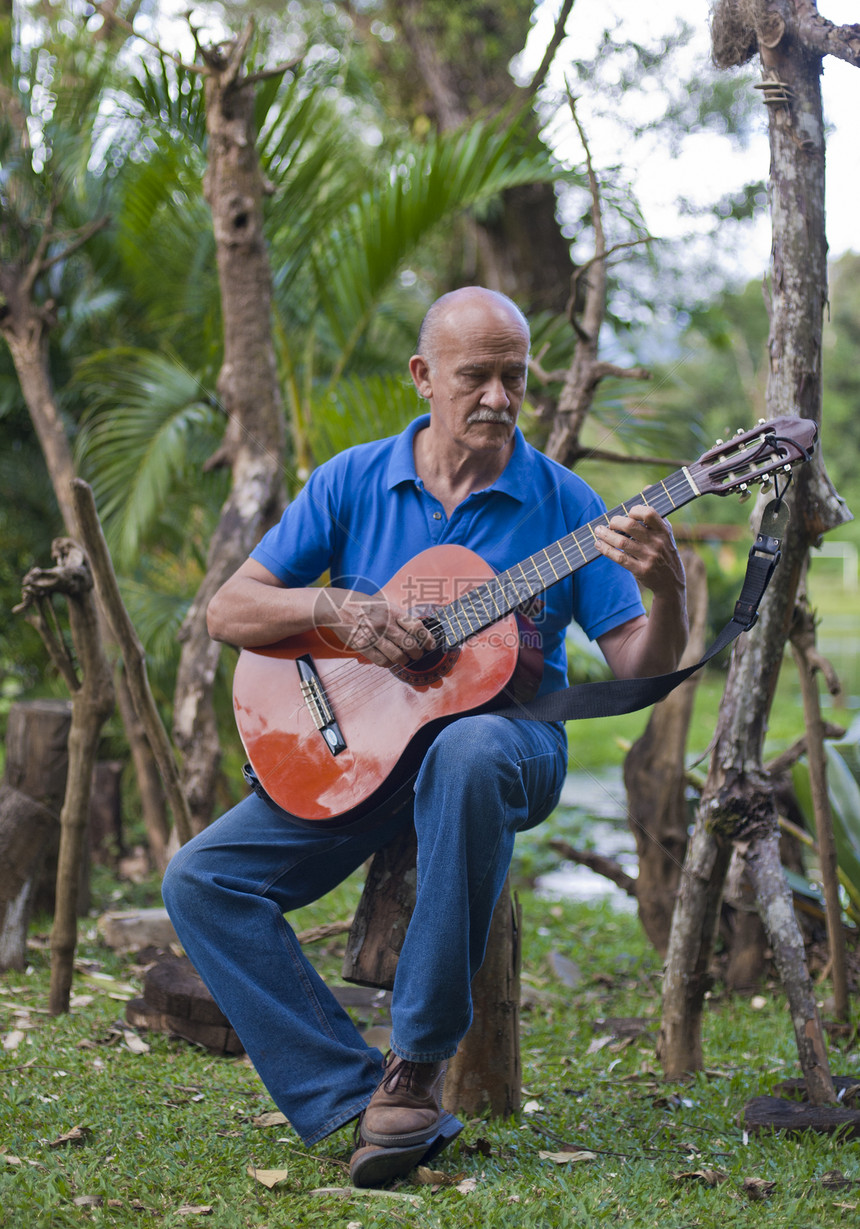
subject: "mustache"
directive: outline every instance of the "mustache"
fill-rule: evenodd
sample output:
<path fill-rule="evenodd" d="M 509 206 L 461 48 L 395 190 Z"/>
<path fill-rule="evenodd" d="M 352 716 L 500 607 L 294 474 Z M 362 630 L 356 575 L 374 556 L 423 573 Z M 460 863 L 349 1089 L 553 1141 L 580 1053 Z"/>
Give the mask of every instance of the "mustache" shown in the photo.
<path fill-rule="evenodd" d="M 506 425 L 514 425 L 515 421 L 514 416 L 507 411 L 501 410 L 497 411 L 487 408 L 478 408 L 469 415 L 466 422 L 470 424 L 483 422 L 496 423 Z"/>

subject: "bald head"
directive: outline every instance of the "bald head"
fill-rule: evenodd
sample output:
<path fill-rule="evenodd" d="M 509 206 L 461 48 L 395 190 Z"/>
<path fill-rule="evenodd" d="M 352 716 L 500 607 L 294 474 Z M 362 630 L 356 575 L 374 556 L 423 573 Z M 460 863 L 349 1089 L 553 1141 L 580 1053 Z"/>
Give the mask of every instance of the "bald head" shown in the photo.
<path fill-rule="evenodd" d="M 499 292 L 476 286 L 469 286 L 452 291 L 441 296 L 430 306 L 420 327 L 417 344 L 417 353 L 423 357 L 431 368 L 434 366 L 443 338 L 447 336 L 458 336 L 465 327 L 480 319 L 484 327 L 491 327 L 494 319 L 500 328 L 520 327 L 528 345 L 530 336 L 528 323 L 524 315 L 510 298 Z"/>

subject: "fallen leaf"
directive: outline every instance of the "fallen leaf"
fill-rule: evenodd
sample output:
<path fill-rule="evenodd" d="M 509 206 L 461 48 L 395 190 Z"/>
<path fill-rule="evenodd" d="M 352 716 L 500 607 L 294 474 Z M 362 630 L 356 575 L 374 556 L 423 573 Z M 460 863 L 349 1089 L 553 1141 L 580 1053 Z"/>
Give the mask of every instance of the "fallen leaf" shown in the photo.
<path fill-rule="evenodd" d="M 104 1203 L 103 1197 L 92 1195 L 83 1195 L 74 1198 L 73 1203 L 76 1207 L 102 1207 Z"/>
<path fill-rule="evenodd" d="M 541 1160 L 550 1160 L 559 1164 L 564 1164 L 570 1162 L 576 1162 L 597 1159 L 597 1154 L 591 1151 L 585 1150 L 580 1150 L 576 1151 L 561 1151 L 557 1152 L 545 1151 L 539 1151 L 538 1155 Z"/>
<path fill-rule="evenodd" d="M 5 1153 L 0 1154 L 0 1159 L 6 1163 L 12 1165 L 20 1165 L 23 1163 L 21 1158 L 11 1154 Z"/>
<path fill-rule="evenodd" d="M 213 1213 L 213 1205 L 183 1205 L 177 1209 L 177 1215 L 188 1216 L 207 1216 Z"/>
<path fill-rule="evenodd" d="M 600 1037 L 594 1038 L 589 1044 L 586 1051 L 586 1055 L 590 1055 L 598 1052 L 608 1045 L 613 1042 L 613 1037 L 611 1033 Z"/>
<path fill-rule="evenodd" d="M 728 1180 L 729 1175 L 722 1171 L 714 1169 L 703 1169 L 705 1170 L 680 1172 L 672 1175 L 672 1180 L 681 1183 L 700 1183 L 710 1187 L 716 1186 Z"/>
<path fill-rule="evenodd" d="M 473 1193 L 476 1189 L 478 1185 L 478 1180 L 474 1178 L 467 1178 L 458 1183 L 455 1188 L 459 1192 L 465 1194 Z"/>
<path fill-rule="evenodd" d="M 72 995 L 69 1002 L 70 1009 L 82 1009 L 92 1004 L 95 1000 L 95 995 L 90 995 L 83 994 L 79 995 Z"/>
<path fill-rule="evenodd" d="M 124 1043 L 127 1049 L 133 1053 L 138 1054 L 145 1054 L 151 1052 L 151 1046 L 146 1042 L 135 1032 L 128 1030 L 124 1032 Z"/>
<path fill-rule="evenodd" d="M 748 1177 L 743 1180 L 742 1188 L 747 1197 L 754 1201 L 763 1200 L 769 1197 L 777 1185 L 775 1181 L 762 1179 L 755 1177 Z"/>
<path fill-rule="evenodd" d="M 763 1010 L 768 1004 L 768 1000 L 766 997 L 759 995 L 755 995 L 749 1001 L 750 1007 L 754 1010 Z"/>
<path fill-rule="evenodd" d="M 253 1117 L 251 1121 L 253 1126 L 263 1128 L 278 1125 L 284 1125 L 289 1122 L 283 1113 L 279 1111 L 270 1111 L 257 1116 Z"/>
<path fill-rule="evenodd" d="M 277 1169 L 263 1170 L 255 1168 L 252 1164 L 247 1167 L 247 1174 L 265 1186 L 269 1189 L 273 1188 L 288 1177 L 288 1171 L 284 1169 Z"/>
<path fill-rule="evenodd" d="M 3 1039 L 3 1049 L 9 1052 L 15 1051 L 25 1038 L 26 1034 L 19 1027 L 10 1031 Z"/>
<path fill-rule="evenodd" d="M 97 972 L 78 970 L 79 975 L 94 988 L 113 997 L 117 997 L 123 1001 L 137 996 L 138 992 L 136 988 L 127 982 L 122 982 L 106 974 Z"/>
<path fill-rule="evenodd" d="M 837 1209 L 854 1211 L 860 1208 L 860 1204 L 856 1203 L 846 1203 L 834 1203 L 832 1206 Z"/>
<path fill-rule="evenodd" d="M 543 1110 L 541 1103 L 536 1100 L 529 1100 L 522 1107 L 524 1114 L 534 1114 Z"/>
<path fill-rule="evenodd" d="M 75 1145 L 81 1144 L 92 1135 L 92 1130 L 88 1127 L 80 1125 L 76 1125 L 67 1132 L 50 1143 L 49 1147 L 54 1148 L 70 1144 Z"/>
<path fill-rule="evenodd" d="M 573 961 L 556 951 L 551 951 L 549 959 L 551 967 L 558 980 L 564 985 L 570 988 L 577 988 L 582 980 L 582 973 L 580 967 Z"/>
<path fill-rule="evenodd" d="M 415 1169 L 411 1179 L 421 1185 L 451 1185 L 457 1180 L 442 1171 L 433 1170 L 426 1166 L 420 1165 Z"/>

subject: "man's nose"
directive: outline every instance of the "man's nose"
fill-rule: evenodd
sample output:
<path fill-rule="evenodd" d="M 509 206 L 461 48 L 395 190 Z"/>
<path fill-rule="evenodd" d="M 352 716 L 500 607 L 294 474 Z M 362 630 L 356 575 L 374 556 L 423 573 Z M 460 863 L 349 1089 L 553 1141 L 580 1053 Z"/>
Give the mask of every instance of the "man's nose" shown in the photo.
<path fill-rule="evenodd" d="M 488 408 L 495 409 L 506 409 L 510 404 L 510 400 L 502 378 L 494 377 L 487 384 L 481 399 L 481 403 Z"/>

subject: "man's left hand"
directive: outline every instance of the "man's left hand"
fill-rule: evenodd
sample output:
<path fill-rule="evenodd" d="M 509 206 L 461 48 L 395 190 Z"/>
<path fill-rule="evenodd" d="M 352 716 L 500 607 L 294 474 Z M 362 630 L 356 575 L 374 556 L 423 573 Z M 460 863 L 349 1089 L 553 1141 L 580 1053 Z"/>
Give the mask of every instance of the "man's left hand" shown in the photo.
<path fill-rule="evenodd" d="M 595 543 L 601 554 L 619 563 L 632 573 L 641 585 L 654 593 L 684 590 L 684 572 L 671 529 L 667 521 L 653 508 L 645 505 L 634 505 L 628 515 L 615 515 L 606 526 L 600 525 L 595 530 Z"/>

